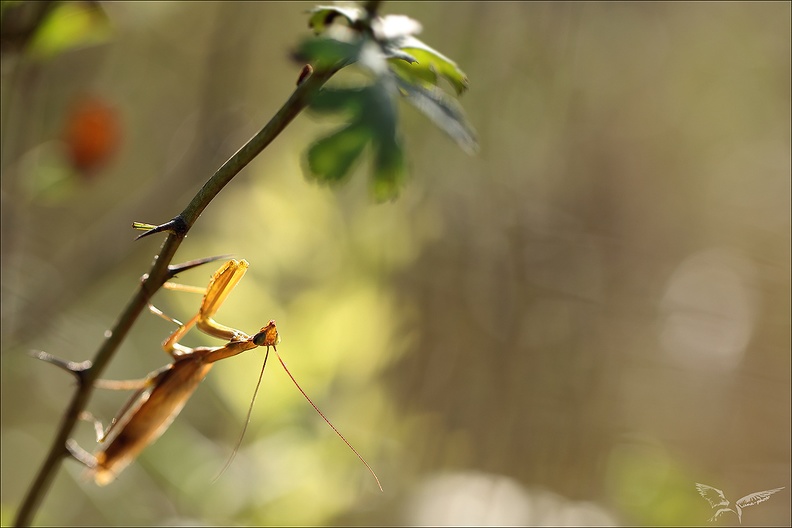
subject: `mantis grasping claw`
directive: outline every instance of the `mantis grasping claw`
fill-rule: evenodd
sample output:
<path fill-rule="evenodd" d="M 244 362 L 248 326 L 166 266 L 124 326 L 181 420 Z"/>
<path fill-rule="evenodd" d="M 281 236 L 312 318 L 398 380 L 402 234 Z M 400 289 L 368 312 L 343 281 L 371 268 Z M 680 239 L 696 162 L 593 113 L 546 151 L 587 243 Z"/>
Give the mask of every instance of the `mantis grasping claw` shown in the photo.
<path fill-rule="evenodd" d="M 97 423 L 97 434 L 100 447 L 92 456 L 71 440 L 66 446 L 74 457 L 88 466 L 97 485 L 105 485 L 113 481 L 123 469 L 133 461 L 143 449 L 161 436 L 180 412 L 201 381 L 206 377 L 214 363 L 260 346 L 267 346 L 264 366 L 271 346 L 277 352 L 276 346 L 280 341 L 275 321 L 271 320 L 255 334 L 250 336 L 240 331 L 217 323 L 213 317 L 232 290 L 244 275 L 249 265 L 247 261 L 232 259 L 223 264 L 213 275 L 207 287 L 198 313 L 169 336 L 162 345 L 166 352 L 172 356 L 173 362 L 151 373 L 145 379 L 128 381 L 100 380 L 95 384 L 99 388 L 136 391 L 104 433 Z M 225 346 L 189 348 L 177 342 L 194 326 L 212 336 L 228 340 Z M 281 365 L 306 399 L 371 472 L 382 491 L 379 479 L 362 457 L 314 404 L 298 384 L 278 354 Z M 192 288 L 176 285 L 168 285 L 172 289 L 192 290 Z M 152 311 L 167 318 L 163 313 L 151 306 Z"/>

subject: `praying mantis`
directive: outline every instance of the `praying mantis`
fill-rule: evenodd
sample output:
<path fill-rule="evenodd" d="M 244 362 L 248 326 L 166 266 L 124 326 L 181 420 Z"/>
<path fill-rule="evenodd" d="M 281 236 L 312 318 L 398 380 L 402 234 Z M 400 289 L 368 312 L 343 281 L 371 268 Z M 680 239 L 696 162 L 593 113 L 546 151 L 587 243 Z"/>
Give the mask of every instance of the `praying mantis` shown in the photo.
<path fill-rule="evenodd" d="M 176 418 L 199 384 L 208 374 L 215 362 L 235 356 L 249 350 L 262 346 L 267 348 L 264 364 L 272 347 L 285 371 L 306 399 L 362 462 L 373 476 L 382 492 L 380 481 L 370 466 L 309 398 L 286 367 L 276 348 L 280 340 L 275 321 L 271 321 L 252 336 L 218 323 L 213 317 L 233 289 L 242 278 L 249 267 L 248 261 L 231 259 L 224 263 L 212 276 L 204 294 L 198 313 L 184 324 L 166 316 L 150 304 L 151 311 L 180 325 L 161 345 L 173 359 L 172 363 L 152 372 L 141 380 L 98 380 L 95 386 L 99 388 L 136 391 L 111 423 L 106 432 L 102 432 L 101 424 L 95 422 L 99 447 L 94 454 L 87 453 L 71 439 L 66 446 L 74 458 L 86 465 L 96 484 L 103 486 L 110 483 L 149 445 L 159 438 Z M 229 341 L 225 346 L 188 348 L 178 342 L 194 325 L 206 334 Z M 170 290 L 202 291 L 188 286 L 166 283 Z M 38 357 L 56 363 L 47 353 Z"/>

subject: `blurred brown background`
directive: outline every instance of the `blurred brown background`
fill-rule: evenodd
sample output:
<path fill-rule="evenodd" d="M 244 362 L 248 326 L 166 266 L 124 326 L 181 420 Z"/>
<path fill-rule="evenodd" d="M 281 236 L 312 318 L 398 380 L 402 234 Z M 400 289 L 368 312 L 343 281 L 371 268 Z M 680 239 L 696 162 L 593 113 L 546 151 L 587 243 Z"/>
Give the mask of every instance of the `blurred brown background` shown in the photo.
<path fill-rule="evenodd" d="M 219 363 L 168 431 L 111 485 L 102 489 L 85 480 L 77 463 L 66 461 L 35 521 L 41 525 L 346 524 L 702 525 L 713 512 L 695 490 L 695 481 L 722 489 L 731 502 L 754 491 L 786 486 L 768 501 L 743 511 L 743 524 L 790 525 L 790 3 L 430 3 L 384 3 L 383 12 L 411 15 L 425 26 L 421 38 L 458 62 L 472 83 L 461 101 L 479 134 L 481 153 L 469 158 L 410 106 L 402 109 L 412 179 L 397 202 L 375 206 L 368 200 L 365 163 L 346 187 L 334 191 L 305 181 L 299 159 L 307 145 L 331 125 L 304 114 L 209 206 L 178 252 L 177 262 L 220 253 L 248 259 L 252 268 L 217 316 L 220 321 L 251 333 L 274 317 L 284 339 L 279 349 L 303 388 L 377 471 L 386 492 L 381 494 L 362 465 L 305 402 L 275 361 L 268 368 L 246 438 L 230 470 L 211 485 L 241 430 L 263 356 L 259 351 Z M 213 171 L 263 125 L 290 95 L 300 70 L 287 54 L 308 33 L 306 11 L 312 3 L 101 3 L 108 19 L 80 46 L 54 54 L 40 41 L 25 55 L 3 42 L 2 79 L 2 522 L 7 526 L 42 460 L 74 385 L 67 375 L 25 355 L 36 348 L 76 361 L 91 358 L 160 247 L 156 236 L 133 243 L 132 221 L 160 223 L 176 215 Z M 109 379 L 138 378 L 168 361 L 159 346 L 173 326 L 145 313 L 108 369 Z M 196 295 L 162 291 L 154 303 L 177 319 L 189 318 L 199 305 Z M 107 423 L 128 395 L 97 390 L 88 408 Z M 184 274 L 180 282 L 205 286 L 212 265 Z M 93 428 L 82 423 L 76 439 L 93 451 Z M 185 343 L 217 345 L 216 340 L 192 333 Z"/>

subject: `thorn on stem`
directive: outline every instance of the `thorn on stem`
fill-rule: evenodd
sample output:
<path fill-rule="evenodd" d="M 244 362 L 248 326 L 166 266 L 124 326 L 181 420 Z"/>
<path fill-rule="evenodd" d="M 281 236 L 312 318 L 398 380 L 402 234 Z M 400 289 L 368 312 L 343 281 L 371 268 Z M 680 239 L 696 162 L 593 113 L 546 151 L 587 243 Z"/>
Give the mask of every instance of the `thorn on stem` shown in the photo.
<path fill-rule="evenodd" d="M 174 278 L 177 274 L 210 262 L 227 259 L 234 255 L 227 254 L 225 255 L 221 255 L 192 260 L 181 264 L 173 265 L 168 265 L 168 279 Z"/>
<path fill-rule="evenodd" d="M 309 64 L 305 64 L 302 69 L 299 75 L 297 82 L 297 86 L 300 86 L 313 72 L 313 67 Z"/>
<path fill-rule="evenodd" d="M 28 354 L 32 357 L 46 362 L 56 366 L 70 373 L 76 377 L 82 385 L 84 382 L 84 373 L 92 367 L 92 361 L 87 360 L 80 362 L 67 361 L 40 350 L 31 350 Z"/>
<path fill-rule="evenodd" d="M 133 222 L 133 228 L 138 229 L 147 229 L 145 232 L 138 236 L 135 240 L 160 232 L 167 231 L 179 236 L 185 235 L 188 229 L 186 222 L 179 216 L 178 216 L 165 223 L 157 226 L 139 222 Z"/>

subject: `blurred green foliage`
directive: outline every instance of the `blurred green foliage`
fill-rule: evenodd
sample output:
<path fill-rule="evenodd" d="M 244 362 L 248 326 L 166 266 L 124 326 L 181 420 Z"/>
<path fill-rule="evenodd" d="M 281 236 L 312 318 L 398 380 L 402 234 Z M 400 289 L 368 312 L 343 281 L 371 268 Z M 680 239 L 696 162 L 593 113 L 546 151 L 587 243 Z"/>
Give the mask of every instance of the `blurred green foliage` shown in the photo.
<path fill-rule="evenodd" d="M 467 86 L 467 78 L 455 63 L 413 36 L 421 28 L 419 23 L 403 15 L 386 15 L 367 24 L 363 8 L 316 7 L 311 12 L 309 24 L 321 38 L 304 40 L 295 56 L 321 69 L 347 65 L 359 65 L 374 79 L 361 87 L 338 89 L 324 88 L 311 103 L 311 108 L 319 113 L 334 113 L 347 114 L 349 121 L 345 126 L 312 144 L 307 151 L 307 176 L 321 182 L 337 184 L 344 181 L 368 144 L 372 145 L 372 194 L 377 201 L 395 199 L 405 180 L 406 167 L 398 122 L 396 96 L 402 94 L 470 153 L 474 152 L 477 145 L 474 132 L 459 108 L 444 95 L 437 85 L 440 77 L 450 81 L 459 96 Z M 346 20 L 346 25 L 331 24 L 339 18 Z"/>
<path fill-rule="evenodd" d="M 112 32 L 109 19 L 98 4 L 83 2 L 58 2 L 37 29 L 25 52 L 30 56 L 39 59 L 52 59 L 63 53 L 78 47 L 91 46 L 106 42 L 111 38 Z"/>

